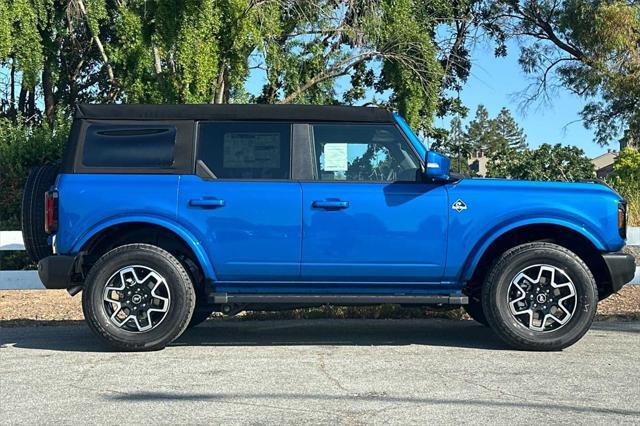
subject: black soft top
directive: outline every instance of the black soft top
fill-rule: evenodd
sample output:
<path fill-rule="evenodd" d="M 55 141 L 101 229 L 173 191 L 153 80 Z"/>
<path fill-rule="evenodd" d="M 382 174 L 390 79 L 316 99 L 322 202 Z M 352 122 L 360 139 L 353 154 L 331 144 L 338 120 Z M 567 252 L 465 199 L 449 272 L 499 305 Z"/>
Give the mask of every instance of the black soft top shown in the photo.
<path fill-rule="evenodd" d="M 220 105 L 208 104 L 166 105 L 137 104 L 81 104 L 76 107 L 75 118 L 82 119 L 132 120 L 227 120 L 231 121 L 242 120 L 302 121 L 355 122 L 363 122 L 390 123 L 394 122 L 393 114 L 385 109 L 372 107 L 332 106 L 298 105 L 279 105 L 257 104 L 252 105 L 234 104 L 224 104 Z"/>

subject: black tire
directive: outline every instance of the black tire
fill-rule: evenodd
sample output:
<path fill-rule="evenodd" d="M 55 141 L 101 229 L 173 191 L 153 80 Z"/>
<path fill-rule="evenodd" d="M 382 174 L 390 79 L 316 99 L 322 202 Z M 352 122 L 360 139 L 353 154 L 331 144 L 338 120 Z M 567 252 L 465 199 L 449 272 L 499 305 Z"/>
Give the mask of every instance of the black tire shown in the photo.
<path fill-rule="evenodd" d="M 472 319 L 481 324 L 488 327 L 488 323 L 482 307 L 481 301 L 477 301 L 470 298 L 468 304 L 462 306 L 466 312 Z"/>
<path fill-rule="evenodd" d="M 52 248 L 48 242 L 48 236 L 45 232 L 44 227 L 45 220 L 44 215 L 44 203 L 45 193 L 54 185 L 56 177 L 58 174 L 58 167 L 47 165 L 32 168 L 27 178 L 23 192 L 21 216 L 21 225 L 24 244 L 27 252 L 31 259 L 35 262 L 53 254 Z"/>
<path fill-rule="evenodd" d="M 512 347 L 523 350 L 554 351 L 563 349 L 577 342 L 589 329 L 595 316 L 598 298 L 597 287 L 593 275 L 582 259 L 568 249 L 555 244 L 543 242 L 533 242 L 514 247 L 503 254 L 492 267 L 484 282 L 482 294 L 483 309 L 489 325 L 500 338 Z M 554 329 L 539 331 L 533 330 L 518 320 L 509 307 L 509 287 L 519 272 L 529 267 L 535 269 L 539 265 L 548 265 L 559 270 L 571 280 L 575 288 L 574 308 L 566 323 Z M 545 327 L 544 320 L 541 327 Z M 536 283 L 533 287 L 540 286 Z"/>
<path fill-rule="evenodd" d="M 203 304 L 196 302 L 196 306 L 191 319 L 189 323 L 187 328 L 194 328 L 208 319 L 214 311 L 213 307 L 209 305 Z"/>
<path fill-rule="evenodd" d="M 102 339 L 115 348 L 127 351 L 148 351 L 162 349 L 182 334 L 189 323 L 195 306 L 195 293 L 191 279 L 184 266 L 170 253 L 158 247 L 145 244 L 130 244 L 113 249 L 104 255 L 93 265 L 86 279 L 83 295 L 83 311 L 89 327 Z M 106 286 L 112 277 L 123 268 L 133 265 L 152 269 L 164 278 L 170 293 L 168 308 L 164 317 L 154 327 L 147 331 L 132 331 L 121 328 L 111 319 L 103 299 Z"/>

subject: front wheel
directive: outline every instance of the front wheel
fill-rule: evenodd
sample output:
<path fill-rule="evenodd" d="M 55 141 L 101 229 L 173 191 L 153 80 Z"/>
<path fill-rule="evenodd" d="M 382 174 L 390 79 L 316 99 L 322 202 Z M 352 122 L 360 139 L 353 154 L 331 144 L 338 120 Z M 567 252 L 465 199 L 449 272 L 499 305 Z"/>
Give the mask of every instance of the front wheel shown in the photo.
<path fill-rule="evenodd" d="M 484 326 L 489 326 L 485 315 L 483 309 L 481 302 L 470 298 L 469 303 L 463 306 L 463 308 L 468 315 L 474 320 Z"/>
<path fill-rule="evenodd" d="M 144 244 L 130 244 L 113 249 L 101 257 L 90 270 L 86 280 L 86 287 L 83 293 L 83 310 L 87 323 L 97 335 L 111 345 L 121 350 L 154 350 L 161 349 L 178 337 L 188 325 L 194 310 L 195 300 L 195 292 L 189 275 L 182 264 L 168 252 L 155 246 Z"/>
<path fill-rule="evenodd" d="M 503 341 L 518 349 L 549 351 L 560 350 L 569 346 L 577 341 L 588 331 L 595 316 L 598 298 L 597 286 L 590 270 L 576 254 L 561 246 L 550 243 L 534 242 L 514 247 L 503 254 L 492 268 L 483 285 L 482 300 L 483 311 L 490 326 Z"/>

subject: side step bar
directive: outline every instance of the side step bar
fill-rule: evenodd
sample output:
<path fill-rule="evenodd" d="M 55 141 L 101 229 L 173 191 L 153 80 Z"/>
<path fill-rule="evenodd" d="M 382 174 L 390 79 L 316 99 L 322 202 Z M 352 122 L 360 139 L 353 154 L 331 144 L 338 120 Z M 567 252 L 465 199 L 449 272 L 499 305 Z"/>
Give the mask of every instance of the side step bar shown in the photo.
<path fill-rule="evenodd" d="M 383 304 L 387 303 L 394 304 L 452 304 L 457 305 L 464 304 L 468 304 L 468 297 L 465 295 L 352 295 L 330 294 L 243 294 L 212 293 L 209 296 L 209 302 L 216 304 L 247 304 L 251 303 L 262 304 L 334 304 L 338 305 L 343 304 Z"/>

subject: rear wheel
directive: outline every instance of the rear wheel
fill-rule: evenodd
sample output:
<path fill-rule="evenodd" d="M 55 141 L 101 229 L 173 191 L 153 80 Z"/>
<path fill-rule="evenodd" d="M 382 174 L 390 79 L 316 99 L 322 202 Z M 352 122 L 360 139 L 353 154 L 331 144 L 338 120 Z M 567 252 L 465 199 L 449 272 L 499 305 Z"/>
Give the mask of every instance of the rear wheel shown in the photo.
<path fill-rule="evenodd" d="M 593 275 L 585 264 L 576 254 L 565 248 L 551 243 L 535 242 L 518 246 L 505 252 L 492 268 L 484 283 L 482 298 L 483 309 L 489 324 L 502 340 L 515 348 L 529 350 L 558 350 L 568 347 L 580 339 L 588 330 L 595 316 L 598 298 L 597 288 Z"/>
<path fill-rule="evenodd" d="M 111 345 L 122 350 L 154 350 L 161 349 L 181 335 L 189 323 L 195 306 L 195 292 L 189 275 L 182 264 L 170 253 L 155 246 L 144 244 L 132 244 L 115 248 L 101 257 L 91 269 L 86 280 L 86 287 L 83 293 L 83 309 L 87 323 L 97 335 Z"/>
<path fill-rule="evenodd" d="M 26 251 L 33 261 L 37 262 L 42 259 L 53 254 L 52 249 L 48 241 L 48 236 L 44 229 L 45 220 L 44 213 L 45 192 L 49 190 L 54 184 L 58 172 L 58 168 L 54 166 L 46 165 L 32 168 L 27 178 L 23 192 L 21 215 L 21 223 L 23 239 Z"/>

